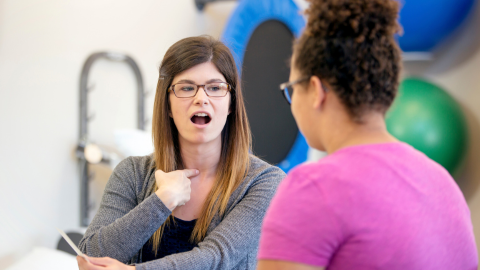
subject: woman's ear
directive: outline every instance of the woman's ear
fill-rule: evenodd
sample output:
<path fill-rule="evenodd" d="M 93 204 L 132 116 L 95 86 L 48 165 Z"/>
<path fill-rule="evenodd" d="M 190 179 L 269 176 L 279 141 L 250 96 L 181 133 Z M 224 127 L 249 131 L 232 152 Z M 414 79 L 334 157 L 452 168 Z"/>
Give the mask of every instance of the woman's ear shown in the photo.
<path fill-rule="evenodd" d="M 313 99 L 313 107 L 316 109 L 320 108 L 323 104 L 326 98 L 326 94 L 325 89 L 324 89 L 320 79 L 316 76 L 312 76 L 310 79 L 309 86 L 309 91 L 312 91 Z"/>

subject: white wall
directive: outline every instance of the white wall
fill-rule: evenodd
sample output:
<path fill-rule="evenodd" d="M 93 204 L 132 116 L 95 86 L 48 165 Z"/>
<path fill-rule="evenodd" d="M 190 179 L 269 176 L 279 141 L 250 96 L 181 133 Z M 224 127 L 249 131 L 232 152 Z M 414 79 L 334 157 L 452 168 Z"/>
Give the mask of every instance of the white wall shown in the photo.
<path fill-rule="evenodd" d="M 76 159 L 73 153 L 78 137 L 79 78 L 83 63 L 91 53 L 102 50 L 113 50 L 127 53 L 135 59 L 140 67 L 147 90 L 154 91 L 157 78 L 157 67 L 168 47 L 183 37 L 205 34 L 219 37 L 231 12 L 237 6 L 235 2 L 216 3 L 207 6 L 203 13 L 197 11 L 192 0 L 147 0 L 141 1 L 119 0 L 85 0 L 79 1 L 47 0 L 0 0 L 0 222 L 0 269 L 4 268 L 35 246 L 55 247 L 59 238 L 55 228 L 72 229 L 79 227 L 79 179 Z M 99 60 L 92 68 L 90 81 L 96 85 L 95 90 L 90 94 L 91 112 L 96 112 L 96 117 L 90 126 L 92 139 L 105 144 L 110 144 L 113 128 L 124 127 L 135 128 L 135 83 L 133 74 L 125 64 Z M 151 118 L 154 92 L 147 100 L 146 115 Z"/>

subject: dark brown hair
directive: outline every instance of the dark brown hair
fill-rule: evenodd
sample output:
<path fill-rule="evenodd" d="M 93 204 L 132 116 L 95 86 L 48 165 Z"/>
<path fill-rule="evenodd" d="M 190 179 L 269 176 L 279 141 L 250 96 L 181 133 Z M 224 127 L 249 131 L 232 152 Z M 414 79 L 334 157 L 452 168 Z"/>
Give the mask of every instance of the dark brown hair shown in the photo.
<path fill-rule="evenodd" d="M 315 75 L 329 84 L 334 92 L 340 99 L 354 121 L 361 122 L 362 115 L 367 112 L 373 110 L 385 113 L 392 103 L 397 92 L 399 78 L 401 54 L 396 42 L 394 36 L 400 29 L 397 21 L 399 5 L 396 0 L 309 0 L 310 5 L 306 12 L 308 19 L 307 25 L 304 32 L 294 45 L 294 66 L 304 75 Z"/>
<path fill-rule="evenodd" d="M 169 115 L 169 100 L 168 89 L 176 75 L 201 63 L 212 62 L 218 70 L 225 78 L 227 83 L 231 85 L 230 106 L 231 112 L 228 116 L 222 135 L 221 157 L 217 169 L 216 181 L 203 206 L 201 214 L 197 221 L 193 231 L 191 241 L 200 242 L 206 235 L 207 230 L 215 214 L 223 215 L 226 209 L 228 201 L 232 193 L 244 178 L 248 171 L 249 165 L 249 152 L 251 148 L 251 135 L 236 66 L 231 52 L 223 43 L 208 36 L 183 38 L 171 46 L 166 52 L 159 69 L 159 78 L 155 98 L 152 125 L 152 132 L 154 143 L 156 168 L 166 172 L 183 169 L 183 165 L 178 137 L 178 131 L 173 120 Z M 152 237 L 154 251 L 157 251 L 164 228 L 171 221 L 171 217 L 162 225 Z M 152 192 L 159 188 L 155 185 Z"/>

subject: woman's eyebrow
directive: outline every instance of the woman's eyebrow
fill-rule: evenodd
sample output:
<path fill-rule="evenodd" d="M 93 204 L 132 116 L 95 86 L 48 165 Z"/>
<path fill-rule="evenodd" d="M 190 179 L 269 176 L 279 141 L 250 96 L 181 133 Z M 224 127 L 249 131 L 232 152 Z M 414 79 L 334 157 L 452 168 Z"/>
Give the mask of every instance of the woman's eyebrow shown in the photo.
<path fill-rule="evenodd" d="M 176 84 L 181 83 L 195 84 L 195 82 L 191 80 L 186 79 L 182 79 L 182 80 L 176 82 Z"/>
<path fill-rule="evenodd" d="M 193 84 L 197 84 L 194 81 L 186 79 L 182 79 L 175 83 L 175 84 L 184 83 Z M 206 80 L 206 84 L 217 82 L 224 82 L 224 81 L 220 79 L 214 78 L 215 79 L 211 79 L 207 81 Z"/>
<path fill-rule="evenodd" d="M 225 82 L 223 80 L 219 79 L 211 79 L 206 82 L 208 85 L 208 83 L 219 82 Z"/>

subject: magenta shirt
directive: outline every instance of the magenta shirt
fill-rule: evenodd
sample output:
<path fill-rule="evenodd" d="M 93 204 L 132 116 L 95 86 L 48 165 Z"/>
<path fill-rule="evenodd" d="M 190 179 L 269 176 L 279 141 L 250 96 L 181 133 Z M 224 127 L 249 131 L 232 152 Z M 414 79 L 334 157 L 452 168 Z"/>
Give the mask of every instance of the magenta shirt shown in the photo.
<path fill-rule="evenodd" d="M 260 242 L 259 259 L 281 260 L 325 267 L 332 270 L 363 269 L 413 270 L 442 269 L 477 269 L 478 263 L 477 251 L 468 206 L 456 183 L 444 168 L 407 144 L 401 143 L 387 143 L 354 146 L 342 149 L 315 163 L 302 165 L 292 170 L 280 186 L 265 217 Z"/>

